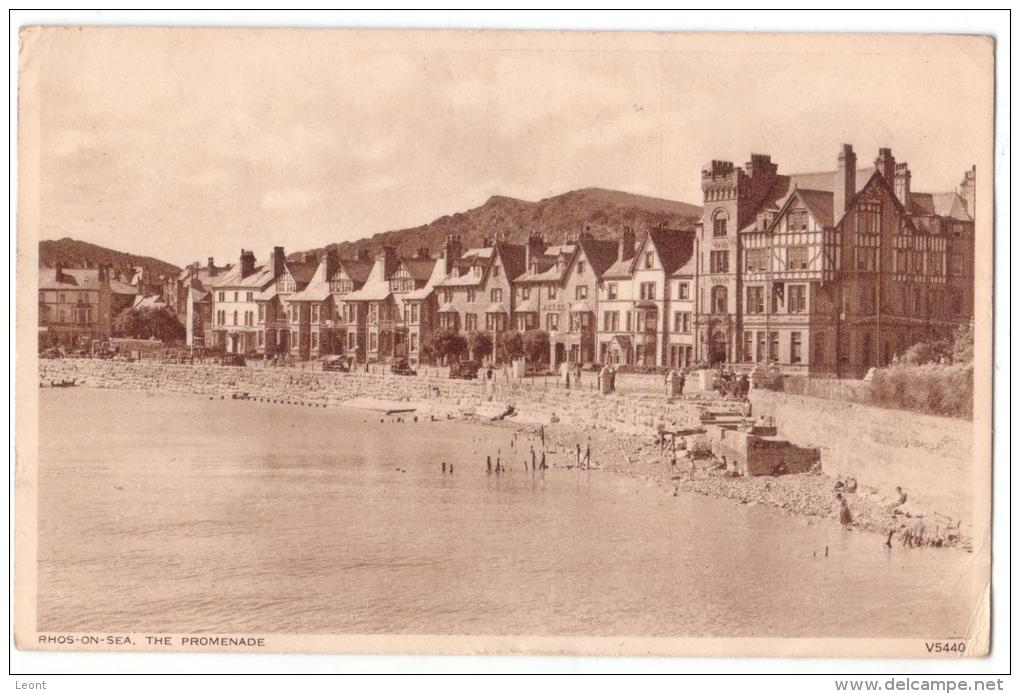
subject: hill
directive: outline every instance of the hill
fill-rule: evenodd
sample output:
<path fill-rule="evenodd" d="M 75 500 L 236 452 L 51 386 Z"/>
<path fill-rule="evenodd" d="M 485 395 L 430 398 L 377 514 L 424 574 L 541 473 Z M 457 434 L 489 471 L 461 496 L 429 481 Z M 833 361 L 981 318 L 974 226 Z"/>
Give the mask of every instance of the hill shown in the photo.
<path fill-rule="evenodd" d="M 639 235 L 645 228 L 662 225 L 674 228 L 690 228 L 701 216 L 701 207 L 686 203 L 597 188 L 585 188 L 534 202 L 503 196 L 493 196 L 479 207 L 439 218 L 428 224 L 412 228 L 383 232 L 365 239 L 328 245 L 327 249 L 338 249 L 342 257 L 352 256 L 363 248 L 376 249 L 386 244 L 396 247 L 401 254 L 411 255 L 419 248 L 426 247 L 434 254 L 443 247 L 448 234 L 459 234 L 464 248 L 482 245 L 482 240 L 503 232 L 511 242 L 523 243 L 531 230 L 543 233 L 549 242 L 559 242 L 566 234 L 575 234 L 587 228 L 598 238 L 617 239 L 623 226 L 630 225 Z M 307 249 L 321 254 L 325 249 Z"/>
<path fill-rule="evenodd" d="M 147 256 L 141 256 L 114 250 L 93 244 L 65 237 L 59 240 L 43 240 L 39 242 L 39 262 L 41 267 L 53 267 L 58 261 L 66 267 L 96 267 L 102 263 L 110 265 L 116 270 L 124 272 L 134 267 L 145 267 L 156 277 L 162 274 L 175 275 L 180 272 L 180 268 L 168 262 Z"/>

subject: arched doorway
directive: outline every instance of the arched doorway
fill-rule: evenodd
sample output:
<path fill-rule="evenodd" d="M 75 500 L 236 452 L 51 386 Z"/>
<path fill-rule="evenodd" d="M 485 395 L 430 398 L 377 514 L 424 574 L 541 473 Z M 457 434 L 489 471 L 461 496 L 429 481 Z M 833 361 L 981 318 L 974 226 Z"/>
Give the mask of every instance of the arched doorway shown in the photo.
<path fill-rule="evenodd" d="M 709 363 L 713 366 L 727 362 L 728 344 L 726 333 L 722 329 L 717 329 L 712 331 L 709 342 Z"/>

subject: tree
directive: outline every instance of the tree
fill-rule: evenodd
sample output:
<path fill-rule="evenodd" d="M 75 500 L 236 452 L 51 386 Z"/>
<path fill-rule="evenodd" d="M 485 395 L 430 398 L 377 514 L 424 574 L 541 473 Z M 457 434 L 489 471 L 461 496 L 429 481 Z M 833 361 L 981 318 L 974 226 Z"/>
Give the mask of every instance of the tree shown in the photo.
<path fill-rule="evenodd" d="M 504 362 L 508 362 L 520 358 L 524 356 L 524 350 L 523 339 L 520 332 L 514 331 L 500 332 L 499 339 L 500 355 Z"/>
<path fill-rule="evenodd" d="M 491 355 L 493 351 L 493 339 L 487 332 L 472 331 L 466 334 L 466 341 L 469 353 L 472 359 L 482 360 Z"/>
<path fill-rule="evenodd" d="M 186 328 L 172 311 L 167 306 L 156 309 L 148 309 L 146 318 L 149 322 L 151 336 L 166 343 L 178 342 L 183 340 L 186 335 Z"/>
<path fill-rule="evenodd" d="M 456 331 L 452 329 L 448 329 L 439 332 L 434 335 L 430 346 L 430 352 L 439 360 L 456 359 L 466 353 L 467 349 L 467 343 L 464 337 Z"/>
<path fill-rule="evenodd" d="M 525 357 L 532 364 L 548 363 L 549 359 L 550 341 L 550 336 L 546 331 L 538 329 L 533 329 L 525 332 L 523 336 L 523 346 Z"/>
<path fill-rule="evenodd" d="M 130 308 L 124 308 L 117 316 L 114 320 L 112 328 L 114 336 L 121 337 L 137 337 L 147 332 L 147 327 L 146 322 L 142 314 L 138 309 Z"/>
<path fill-rule="evenodd" d="M 134 308 L 126 308 L 114 319 L 113 330 L 114 336 L 142 339 L 154 338 L 168 343 L 182 341 L 186 335 L 186 328 L 168 307 L 156 308 L 145 307 L 140 309 Z"/>

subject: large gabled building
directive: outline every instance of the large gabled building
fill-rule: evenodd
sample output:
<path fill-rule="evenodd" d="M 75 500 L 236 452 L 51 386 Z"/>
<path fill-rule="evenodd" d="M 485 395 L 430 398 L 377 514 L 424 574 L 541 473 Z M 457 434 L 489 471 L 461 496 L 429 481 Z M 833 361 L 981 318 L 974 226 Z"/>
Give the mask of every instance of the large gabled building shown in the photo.
<path fill-rule="evenodd" d="M 742 170 L 725 161 L 714 161 L 703 169 L 704 212 L 699 235 L 697 317 L 697 359 L 712 364 L 777 363 L 787 372 L 859 377 L 871 367 L 889 364 L 895 355 L 920 340 L 949 332 L 972 317 L 973 249 L 973 203 L 974 171 L 967 174 L 961 192 L 929 196 L 911 191 L 909 167 L 896 163 L 889 149 L 881 149 L 872 168 L 859 168 L 851 145 L 841 147 L 835 171 L 782 176 L 768 155 L 754 155 Z"/>
<path fill-rule="evenodd" d="M 93 340 L 107 340 L 112 336 L 113 323 L 119 313 L 126 308 L 130 308 L 137 294 L 137 288 L 114 278 L 111 268 L 105 264 L 95 268 L 65 268 L 60 262 L 54 268 L 39 268 L 39 303 L 38 330 L 40 347 L 58 346 L 81 349 L 90 349 Z"/>
<path fill-rule="evenodd" d="M 632 236 L 625 238 L 620 258 L 604 272 L 598 293 L 599 309 L 598 343 L 599 361 L 648 367 L 659 366 L 685 367 L 693 364 L 693 299 L 696 281 L 695 233 L 691 230 L 660 228 L 647 229 L 635 248 Z"/>
<path fill-rule="evenodd" d="M 494 347 L 493 360 L 499 360 L 499 335 L 514 328 L 511 320 L 514 310 L 513 282 L 525 271 L 526 247 L 522 244 L 512 244 L 500 239 L 493 241 L 486 239 L 483 246 L 460 252 L 460 237 L 452 236 L 447 239 L 443 257 L 450 259 L 448 275 L 435 285 L 438 297 L 437 318 L 439 329 L 466 332 L 487 332 L 493 339 Z"/>
<path fill-rule="evenodd" d="M 568 236 L 561 245 L 546 246 L 544 237 L 534 233 L 530 235 L 526 249 L 526 271 L 514 280 L 514 316 L 516 330 L 542 329 L 550 335 L 550 364 L 556 366 L 562 362 L 587 363 L 596 361 L 596 319 L 599 282 L 603 274 L 618 258 L 620 243 L 610 240 L 597 240 L 589 231 L 573 236 Z"/>
<path fill-rule="evenodd" d="M 277 247 L 270 263 L 257 266 L 254 252 L 242 249 L 238 264 L 211 282 L 213 323 L 212 328 L 212 340 L 206 340 L 206 346 L 218 348 L 230 353 L 247 354 L 266 353 L 266 315 L 260 315 L 260 302 L 256 297 L 275 284 L 276 280 L 282 272 L 285 259 L 283 248 Z"/>

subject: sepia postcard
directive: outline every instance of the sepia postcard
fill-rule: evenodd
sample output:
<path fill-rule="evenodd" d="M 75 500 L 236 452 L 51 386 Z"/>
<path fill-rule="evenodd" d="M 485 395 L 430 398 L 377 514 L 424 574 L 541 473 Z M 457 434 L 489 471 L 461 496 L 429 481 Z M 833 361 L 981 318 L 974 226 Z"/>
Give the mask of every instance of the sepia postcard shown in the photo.
<path fill-rule="evenodd" d="M 956 658 L 987 655 L 990 647 L 994 45 L 990 37 L 934 35 L 68 27 L 26 27 L 20 32 L 18 126 L 15 647 L 29 650 L 306 653 L 662 655 Z"/>

